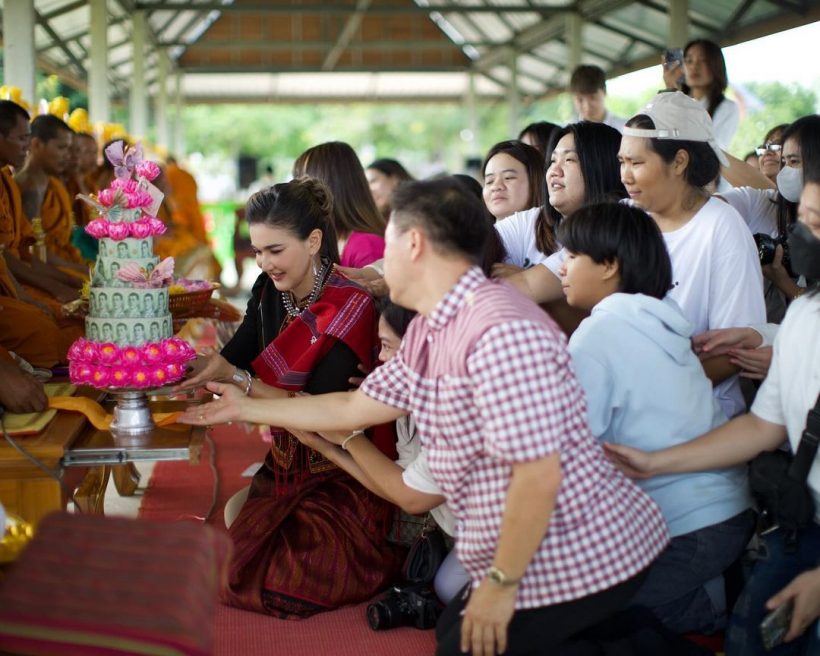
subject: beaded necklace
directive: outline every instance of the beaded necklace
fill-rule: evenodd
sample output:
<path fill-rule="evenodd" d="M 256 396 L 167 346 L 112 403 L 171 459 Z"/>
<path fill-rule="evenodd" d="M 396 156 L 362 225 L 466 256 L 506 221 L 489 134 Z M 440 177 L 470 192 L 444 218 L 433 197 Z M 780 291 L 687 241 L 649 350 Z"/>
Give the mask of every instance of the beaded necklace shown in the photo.
<path fill-rule="evenodd" d="M 302 309 L 299 308 L 299 304 L 294 302 L 294 295 L 289 291 L 281 293 L 285 310 L 290 318 L 297 318 L 301 313 L 303 308 L 308 307 L 317 301 L 323 287 L 324 282 L 332 265 L 330 261 L 323 258 L 322 267 L 317 274 L 314 275 L 314 279 L 313 286 Z"/>

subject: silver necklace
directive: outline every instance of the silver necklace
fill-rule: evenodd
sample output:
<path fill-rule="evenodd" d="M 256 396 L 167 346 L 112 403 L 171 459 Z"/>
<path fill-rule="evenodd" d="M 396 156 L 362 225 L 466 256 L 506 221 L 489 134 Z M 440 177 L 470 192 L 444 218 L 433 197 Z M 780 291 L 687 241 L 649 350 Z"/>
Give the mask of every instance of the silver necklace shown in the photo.
<path fill-rule="evenodd" d="M 317 274 L 314 274 L 314 280 L 312 288 L 307 300 L 305 307 L 308 307 L 317 301 L 322 289 L 323 282 L 328 270 L 331 265 L 331 261 L 323 261 L 322 267 Z M 298 317 L 302 311 L 296 305 L 293 300 L 293 294 L 289 291 L 285 292 L 281 292 L 283 303 L 287 314 L 292 318 Z"/>

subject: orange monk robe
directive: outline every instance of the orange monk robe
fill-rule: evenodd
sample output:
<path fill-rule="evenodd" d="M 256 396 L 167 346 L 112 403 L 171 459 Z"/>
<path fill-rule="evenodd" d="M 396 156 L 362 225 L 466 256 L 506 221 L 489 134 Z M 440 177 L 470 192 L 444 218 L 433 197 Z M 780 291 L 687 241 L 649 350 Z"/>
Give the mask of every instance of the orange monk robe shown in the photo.
<path fill-rule="evenodd" d="M 13 351 L 33 365 L 41 367 L 51 367 L 56 364 L 66 362 L 66 354 L 72 342 L 83 334 L 77 326 L 61 328 L 45 313 L 33 305 L 9 296 L 0 296 L 0 347 Z"/>
<path fill-rule="evenodd" d="M 26 261 L 30 259 L 29 246 L 34 243 L 34 236 L 29 222 L 23 214 L 20 190 L 9 169 L 7 167 L 0 170 L 0 248 L 21 260 Z M 24 283 L 23 288 L 29 295 L 48 306 L 56 318 L 57 325 L 65 327 L 77 327 L 77 319 L 68 320 L 62 318 L 62 304 L 48 293 Z M 17 289 L 4 257 L 0 265 L 0 295 L 17 298 Z M 76 329 L 70 333 L 76 337 L 80 336 Z M 77 281 L 78 290 L 82 285 L 82 280 Z M 29 306 L 41 314 L 38 308 Z"/>
<path fill-rule="evenodd" d="M 162 259 L 172 256 L 176 259 L 181 259 L 201 245 L 188 230 L 186 225 L 180 222 L 180 215 L 176 212 L 171 212 L 168 208 L 168 202 L 166 198 L 156 215 L 168 227 L 168 231 L 165 235 L 154 237 L 154 253 Z"/>
<path fill-rule="evenodd" d="M 20 190 L 9 168 L 5 167 L 0 170 L 0 243 L 6 251 L 23 260 L 29 260 L 29 248 L 35 241 L 31 226 L 23 213 Z"/>
<path fill-rule="evenodd" d="M 91 192 L 83 180 L 82 186 L 76 175 L 72 176 L 65 181 L 65 187 L 69 197 L 72 202 L 72 211 L 76 224 L 82 227 L 86 225 L 94 217 L 92 208 L 85 202 L 77 198 L 77 194 L 87 194 Z"/>
<path fill-rule="evenodd" d="M 85 262 L 77 249 L 71 245 L 71 235 L 74 224 L 71 198 L 62 182 L 54 177 L 49 177 L 49 183 L 45 193 L 40 211 L 45 238 L 46 245 L 49 250 L 68 260 L 79 263 Z"/>
<path fill-rule="evenodd" d="M 171 202 L 175 216 L 175 224 L 189 232 L 199 244 L 208 245 L 208 239 L 205 229 L 204 220 L 200 210 L 197 194 L 198 190 L 195 178 L 187 171 L 170 162 L 166 168 L 165 174 L 172 193 Z"/>

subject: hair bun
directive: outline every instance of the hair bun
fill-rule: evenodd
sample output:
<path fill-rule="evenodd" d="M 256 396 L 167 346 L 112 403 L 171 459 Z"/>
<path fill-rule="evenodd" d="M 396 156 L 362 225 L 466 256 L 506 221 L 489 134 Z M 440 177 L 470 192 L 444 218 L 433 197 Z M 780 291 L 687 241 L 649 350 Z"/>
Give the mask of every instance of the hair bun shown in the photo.
<path fill-rule="evenodd" d="M 315 207 L 315 209 L 325 217 L 328 223 L 332 224 L 333 210 L 333 199 L 331 191 L 323 182 L 316 178 L 307 175 L 303 175 L 293 179 L 293 184 L 298 188 L 303 191 Z"/>

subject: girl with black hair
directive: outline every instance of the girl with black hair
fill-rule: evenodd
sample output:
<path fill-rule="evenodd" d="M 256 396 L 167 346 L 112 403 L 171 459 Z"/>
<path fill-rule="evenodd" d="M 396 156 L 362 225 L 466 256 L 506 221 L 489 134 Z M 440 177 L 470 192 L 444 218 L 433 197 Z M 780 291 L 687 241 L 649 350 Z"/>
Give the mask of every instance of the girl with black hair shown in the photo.
<path fill-rule="evenodd" d="M 565 294 L 570 305 L 591 312 L 569 339 L 569 348 L 577 378 L 586 394 L 589 427 L 600 441 L 654 450 L 682 443 L 723 424 L 727 419 L 712 396 L 712 386 L 690 344 L 692 328 L 675 302 L 665 296 L 672 284 L 672 267 L 659 226 L 642 210 L 623 204 L 604 203 L 585 206 L 563 221 L 557 233 L 568 254 L 560 270 Z M 668 629 L 676 633 L 694 632 L 711 633 L 723 627 L 726 614 L 723 572 L 738 558 L 751 536 L 753 525 L 745 469 L 739 466 L 639 482 L 639 486 L 660 506 L 673 540 L 652 566 L 632 604 L 649 608 Z"/>
<path fill-rule="evenodd" d="M 728 84 L 728 78 L 724 56 L 719 45 L 707 39 L 695 39 L 686 44 L 683 55 L 683 83 L 678 85 L 681 75 L 681 64 L 663 68 L 664 78 L 667 88 L 678 88 L 701 104 L 711 117 L 717 142 L 722 149 L 728 150 L 738 126 L 740 117 L 737 104 L 727 98 L 724 94 Z"/>
<path fill-rule="evenodd" d="M 518 212 L 542 205 L 544 162 L 543 155 L 536 149 L 520 141 L 512 140 L 496 143 L 488 152 L 482 165 L 484 184 L 483 198 L 488 211 L 498 222 Z"/>
<path fill-rule="evenodd" d="M 577 122 L 556 130 L 547 151 L 548 169 L 539 184 L 542 188 L 543 205 L 515 213 L 512 217 L 495 225 L 507 252 L 506 264 L 511 265 L 502 269 L 506 274 L 533 266 L 560 248 L 555 238 L 555 228 L 563 218 L 587 203 L 624 198 L 626 193 L 618 174 L 617 153 L 621 137 L 618 131 L 604 124 L 588 122 Z M 503 272 L 501 267 L 495 273 Z"/>

